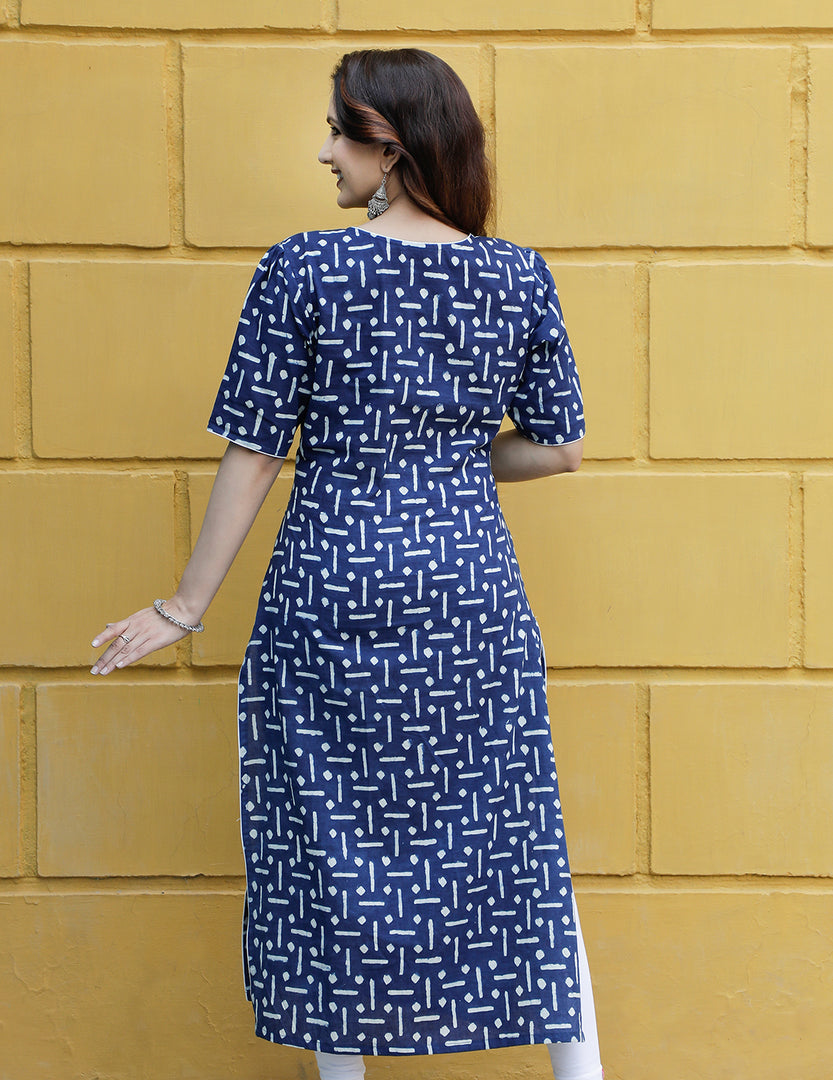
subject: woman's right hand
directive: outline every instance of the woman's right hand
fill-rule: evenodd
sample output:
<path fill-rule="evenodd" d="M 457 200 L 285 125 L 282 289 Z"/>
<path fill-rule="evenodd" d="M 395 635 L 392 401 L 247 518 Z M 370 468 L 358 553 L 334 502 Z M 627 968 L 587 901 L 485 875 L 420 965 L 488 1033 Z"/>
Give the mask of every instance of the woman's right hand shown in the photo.
<path fill-rule="evenodd" d="M 152 606 L 135 613 L 126 619 L 109 624 L 92 640 L 92 647 L 97 648 L 108 642 L 112 642 L 91 669 L 92 675 L 107 675 L 116 668 L 122 668 L 135 662 L 152 652 L 175 643 L 185 637 L 188 631 L 183 630 L 159 614 Z"/>

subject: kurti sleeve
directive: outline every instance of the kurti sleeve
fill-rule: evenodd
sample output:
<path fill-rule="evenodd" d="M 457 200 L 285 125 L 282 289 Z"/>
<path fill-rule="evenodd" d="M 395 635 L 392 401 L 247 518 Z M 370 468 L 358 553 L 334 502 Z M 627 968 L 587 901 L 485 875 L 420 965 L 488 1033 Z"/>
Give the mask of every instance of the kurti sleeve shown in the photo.
<path fill-rule="evenodd" d="M 287 265 L 282 245 L 278 244 L 266 253 L 257 268 L 247 294 L 229 359 L 213 408 L 208 430 L 242 446 L 276 457 L 284 457 L 290 449 L 296 428 L 303 417 L 313 381 L 313 325 L 305 278 L 294 274 Z"/>
<path fill-rule="evenodd" d="M 522 435 L 538 444 L 554 445 L 577 441 L 584 437 L 584 411 L 580 384 L 554 281 L 542 255 L 533 252 L 534 289 L 527 357 L 520 381 L 508 410 L 510 418 Z"/>

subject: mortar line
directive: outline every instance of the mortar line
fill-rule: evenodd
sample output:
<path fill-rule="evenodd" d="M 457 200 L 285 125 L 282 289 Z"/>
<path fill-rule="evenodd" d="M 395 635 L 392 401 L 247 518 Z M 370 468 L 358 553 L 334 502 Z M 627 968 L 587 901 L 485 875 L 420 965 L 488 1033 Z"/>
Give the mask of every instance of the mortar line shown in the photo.
<path fill-rule="evenodd" d="M 653 4 L 653 0 L 635 0 L 635 29 L 637 37 L 650 37 L 652 30 Z"/>
<path fill-rule="evenodd" d="M 192 551 L 190 488 L 188 471 L 176 469 L 174 473 L 173 512 L 174 542 L 174 568 L 175 580 L 173 585 L 177 587 Z M 190 667 L 193 660 L 193 635 L 189 634 L 176 643 L 175 649 L 178 666 Z"/>
<path fill-rule="evenodd" d="M 495 235 L 498 220 L 497 155 L 496 92 L 496 56 L 494 47 L 488 43 L 483 43 L 479 49 L 479 110 L 485 133 L 486 150 L 491 166 L 491 174 L 492 200 L 485 227 L 488 234 Z"/>
<path fill-rule="evenodd" d="M 831 895 L 832 875 L 792 875 L 785 873 L 768 875 L 764 873 L 712 874 L 659 874 L 609 875 L 572 873 L 580 896 L 582 892 L 652 895 L 659 896 L 690 893 L 718 895 L 729 893 L 770 896 L 775 893 L 788 893 L 792 895 Z"/>
<path fill-rule="evenodd" d="M 183 44 L 205 44 L 239 46 L 287 42 L 302 47 L 331 43 L 334 36 L 342 40 L 345 52 L 354 49 L 397 46 L 438 47 L 463 43 L 473 46 L 483 43 L 514 46 L 569 47 L 604 44 L 633 49 L 635 35 L 639 45 L 659 48 L 676 45 L 761 46 L 788 46 L 796 42 L 828 44 L 833 40 L 833 27 L 736 27 L 657 28 L 652 25 L 651 0 L 637 0 L 640 20 L 638 27 L 600 27 L 524 29 L 482 27 L 465 30 L 443 28 L 399 29 L 326 28 L 322 23 L 314 27 L 207 27 L 203 28 L 47 25 L 7 23 L 0 31 L 13 30 L 15 39 L 38 43 L 142 44 L 163 43 L 173 35 Z M 640 15 L 643 4 L 648 16 Z"/>
<path fill-rule="evenodd" d="M 187 668 L 179 668 L 170 662 L 166 664 L 148 662 L 132 665 L 108 678 L 112 683 L 124 687 L 142 685 L 168 686 L 180 688 L 188 686 L 223 686 L 232 681 L 236 681 L 239 674 L 240 658 L 235 658 Z M 90 664 L 79 660 L 78 664 L 61 668 L 24 669 L 20 667 L 0 668 L 0 680 L 5 684 L 20 684 L 28 682 L 41 688 L 48 686 L 73 686 L 87 689 L 103 685 L 101 679 L 90 675 Z"/>
<path fill-rule="evenodd" d="M 790 235 L 792 243 L 802 248 L 807 248 L 808 186 L 808 149 L 810 84 L 809 71 L 809 49 L 803 44 L 792 46 L 790 62 L 790 97 L 789 186 L 791 203 L 790 208 Z"/>
<path fill-rule="evenodd" d="M 253 260 L 259 259 L 263 253 L 262 247 L 230 246 L 187 247 L 181 251 L 171 251 L 170 245 L 149 247 L 119 243 L 110 245 L 101 244 L 73 243 L 59 244 L 54 242 L 17 244 L 0 241 L 0 258 L 16 257 L 34 262 L 64 260 L 68 262 L 93 261 L 104 263 L 131 260 L 139 264 L 181 262 L 249 266 Z"/>
<path fill-rule="evenodd" d="M 33 456 L 33 382 L 31 314 L 31 276 L 29 263 L 23 260 L 15 260 L 12 265 L 13 360 L 14 382 L 14 436 L 16 461 L 31 467 Z"/>
<path fill-rule="evenodd" d="M 24 877 L 16 879 L 0 878 L 0 897 L 24 896 L 53 897 L 92 895 L 97 897 L 112 896 L 143 896 L 154 897 L 171 895 L 184 896 L 237 895 L 245 889 L 245 877 L 232 875 L 195 875 L 184 877 L 169 875 L 138 874 L 107 877 L 95 877 L 91 875 Z"/>
<path fill-rule="evenodd" d="M 651 875 L 651 830 L 650 737 L 651 688 L 649 682 L 638 682 L 635 687 L 635 742 L 634 747 L 635 843 L 635 863 L 637 871 L 647 875 Z"/>
<path fill-rule="evenodd" d="M 730 685 L 746 684 L 753 685 L 809 685 L 833 687 L 833 668 L 811 668 L 781 667 L 777 668 L 695 667 L 669 663 L 666 667 L 654 667 L 635 665 L 628 667 L 613 667 L 600 665 L 596 667 L 561 667 L 550 665 L 548 671 L 550 683 L 555 686 L 613 684 L 638 684 L 642 679 L 656 685 L 673 686 Z"/>
<path fill-rule="evenodd" d="M 185 248 L 184 215 L 185 210 L 184 191 L 184 103 L 183 50 L 177 37 L 170 37 L 166 40 L 163 90 L 165 100 L 169 230 L 169 242 L 164 250 L 168 256 L 181 256 Z"/>
<path fill-rule="evenodd" d="M 180 458 L 95 458 L 85 457 L 49 458 L 43 457 L 38 460 L 38 471 L 61 473 L 129 474 L 134 476 L 153 477 L 170 476 L 171 472 L 178 470 L 189 473 L 216 472 L 221 458 L 184 459 Z M 8 462 L 3 471 L 24 473 L 32 471 L 32 463 L 25 462 L 14 467 L 15 462 Z M 291 482 L 294 476 L 293 464 L 289 460 L 282 470 L 280 478 Z"/>
<path fill-rule="evenodd" d="M 708 895 L 737 894 L 770 896 L 776 893 L 830 896 L 833 879 L 830 875 L 802 875 L 751 873 L 747 874 L 697 874 L 627 875 L 572 872 L 578 893 L 647 895 L 692 894 Z M 134 875 L 109 878 L 86 876 L 0 878 L 0 897 L 24 896 L 54 898 L 80 895 L 155 898 L 172 896 L 185 897 L 237 896 L 245 887 L 245 877 L 232 875 L 219 876 L 195 875 L 177 878 L 171 875 Z"/>
<path fill-rule="evenodd" d="M 569 480 L 571 484 L 580 484 L 592 477 L 622 475 L 659 477 L 704 475 L 713 476 L 784 476 L 797 469 L 805 469 L 829 475 L 833 469 L 833 458 L 747 458 L 715 457 L 691 458 L 655 457 L 648 462 L 628 457 L 605 458 L 588 456 L 583 461 L 580 478 Z M 217 471 L 218 459 L 197 459 L 183 463 L 182 459 L 121 458 L 103 459 L 66 457 L 37 459 L 38 471 L 75 474 L 106 473 L 112 475 L 128 474 L 146 477 L 170 476 L 172 469 L 196 473 Z M 9 460 L 3 463 L 3 471 L 9 474 L 23 474 L 33 471 L 33 462 Z M 285 479 L 290 482 L 292 474 L 287 471 Z M 545 479 L 534 483 L 547 484 Z"/>
<path fill-rule="evenodd" d="M 563 666 L 550 662 L 547 669 L 549 681 L 554 685 L 636 684 L 641 681 L 669 685 L 739 684 L 795 684 L 801 680 L 817 685 L 833 686 L 833 667 L 809 667 L 802 669 L 791 667 L 686 666 L 670 663 L 665 666 L 634 663 L 630 665 Z M 240 664 L 236 654 L 234 659 L 198 666 L 184 672 L 170 664 L 152 664 L 132 665 L 118 676 L 125 683 L 158 683 L 182 685 L 211 682 L 221 683 L 238 676 Z M 101 678 L 90 676 L 88 663 L 79 660 L 77 664 L 55 667 L 31 667 L 21 664 L 0 665 L 0 682 L 15 683 L 101 685 Z"/>
<path fill-rule="evenodd" d="M 788 520 L 788 564 L 789 586 L 788 617 L 789 639 L 788 651 L 790 667 L 803 668 L 805 660 L 806 640 L 804 580 L 804 474 L 796 473 L 791 475 Z"/>
<path fill-rule="evenodd" d="M 338 0 L 321 0 L 321 29 L 326 33 L 333 35 L 338 34 L 339 24 L 339 9 Z"/>
<path fill-rule="evenodd" d="M 536 240 L 535 247 L 548 261 L 594 265 L 627 265 L 649 260 L 651 265 L 704 263 L 711 265 L 779 262 L 788 265 L 806 265 L 827 266 L 833 262 L 833 245 L 805 248 L 789 243 L 771 246 L 742 245 L 726 246 L 621 245 L 561 247 Z M 137 244 L 34 243 L 16 244 L 0 241 L 0 258 L 25 260 L 34 263 L 44 261 L 122 262 L 128 260 L 143 264 L 178 262 L 249 266 L 263 255 L 262 246 L 232 245 L 188 246 L 181 251 L 172 252 L 168 246 L 143 247 Z"/>
<path fill-rule="evenodd" d="M 19 842 L 18 863 L 21 877 L 36 877 L 38 872 L 37 859 L 38 818 L 37 809 L 37 711 L 35 686 L 31 683 L 21 685 L 19 707 Z"/>
<path fill-rule="evenodd" d="M 646 262 L 639 262 L 634 267 L 633 292 L 633 385 L 632 454 L 635 462 L 649 463 L 650 457 L 650 265 Z"/>
<path fill-rule="evenodd" d="M 652 36 L 658 46 L 695 44 L 693 45 L 766 46 L 791 45 L 799 38 L 805 42 L 829 43 L 833 35 L 830 27 L 800 27 L 784 28 L 761 26 L 742 26 L 734 28 L 702 27 L 680 28 L 652 27 Z"/>

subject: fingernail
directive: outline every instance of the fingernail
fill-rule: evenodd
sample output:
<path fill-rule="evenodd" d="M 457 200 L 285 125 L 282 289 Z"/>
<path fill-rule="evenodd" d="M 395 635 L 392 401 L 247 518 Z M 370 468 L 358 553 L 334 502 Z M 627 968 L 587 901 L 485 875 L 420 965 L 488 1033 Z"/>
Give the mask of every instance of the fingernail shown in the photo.
<path fill-rule="evenodd" d="M 98 668 L 99 667 L 95 666 L 91 668 L 91 674 L 96 675 L 98 674 Z"/>
<path fill-rule="evenodd" d="M 91 642 L 91 646 L 94 647 L 98 647 L 98 643 L 99 645 L 98 639 L 96 639 Z"/>
<path fill-rule="evenodd" d="M 121 661 L 119 661 L 116 663 L 116 667 L 120 668 L 123 667 L 123 662 Z"/>

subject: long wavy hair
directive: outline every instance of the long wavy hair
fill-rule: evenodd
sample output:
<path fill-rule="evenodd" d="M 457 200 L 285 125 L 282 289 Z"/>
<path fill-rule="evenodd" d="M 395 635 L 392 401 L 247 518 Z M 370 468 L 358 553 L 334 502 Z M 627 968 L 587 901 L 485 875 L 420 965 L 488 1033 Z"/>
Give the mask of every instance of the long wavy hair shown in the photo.
<path fill-rule="evenodd" d="M 426 213 L 445 224 L 474 235 L 483 235 L 492 200 L 490 166 L 486 157 L 484 131 L 469 94 L 458 75 L 442 59 L 422 49 L 406 48 L 385 50 L 373 49 L 345 53 L 333 71 L 333 98 L 336 121 L 343 134 L 356 142 L 388 144 L 401 154 L 396 166 L 406 194 Z"/>

